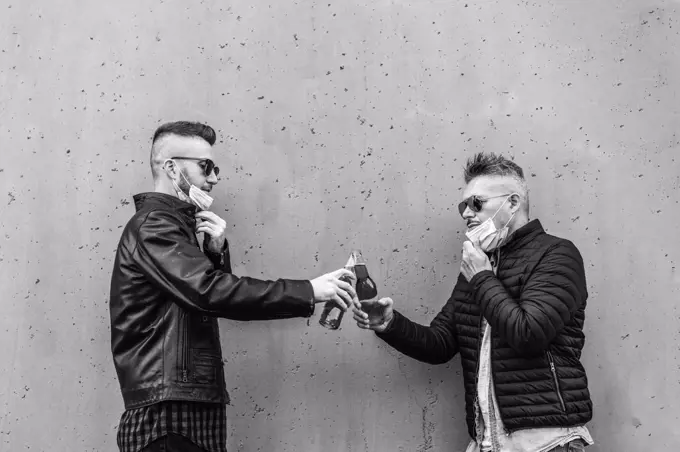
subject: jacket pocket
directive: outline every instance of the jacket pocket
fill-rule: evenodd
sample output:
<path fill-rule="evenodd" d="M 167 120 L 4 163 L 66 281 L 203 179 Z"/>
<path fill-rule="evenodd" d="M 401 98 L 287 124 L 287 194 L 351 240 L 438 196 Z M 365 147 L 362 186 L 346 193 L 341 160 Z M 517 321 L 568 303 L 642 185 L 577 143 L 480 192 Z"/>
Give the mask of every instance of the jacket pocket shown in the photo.
<path fill-rule="evenodd" d="M 219 355 L 208 349 L 192 349 L 191 353 L 192 361 L 193 382 L 200 384 L 204 384 L 209 385 L 214 384 L 217 380 L 217 376 L 222 362 Z"/>
<path fill-rule="evenodd" d="M 550 368 L 552 375 L 555 387 L 555 391 L 559 399 L 560 405 L 563 412 L 566 412 L 566 406 L 564 400 L 562 396 L 558 377 L 556 368 L 552 354 L 550 351 L 546 351 L 546 355 L 549 362 Z"/>

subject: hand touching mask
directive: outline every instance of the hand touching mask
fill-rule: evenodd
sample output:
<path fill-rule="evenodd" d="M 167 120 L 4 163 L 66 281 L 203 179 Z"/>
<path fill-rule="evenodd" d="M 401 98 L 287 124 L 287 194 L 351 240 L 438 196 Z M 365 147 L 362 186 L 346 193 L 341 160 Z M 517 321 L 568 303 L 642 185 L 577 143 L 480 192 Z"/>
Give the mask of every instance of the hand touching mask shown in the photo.
<path fill-rule="evenodd" d="M 492 217 L 489 218 L 476 227 L 465 234 L 469 240 L 480 247 L 483 251 L 488 252 L 492 251 L 500 246 L 506 239 L 509 232 L 508 225 L 514 216 L 515 212 L 506 223 L 504 227 L 498 230 L 494 224 L 493 219 L 510 197 L 513 194 L 510 194 L 497 210 Z"/>

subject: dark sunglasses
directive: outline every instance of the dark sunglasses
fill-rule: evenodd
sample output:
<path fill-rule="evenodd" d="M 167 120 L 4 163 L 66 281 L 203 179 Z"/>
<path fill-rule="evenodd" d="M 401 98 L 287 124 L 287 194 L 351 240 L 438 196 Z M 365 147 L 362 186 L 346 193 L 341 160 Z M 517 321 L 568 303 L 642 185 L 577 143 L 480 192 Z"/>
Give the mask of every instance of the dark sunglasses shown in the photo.
<path fill-rule="evenodd" d="M 462 217 L 467 207 L 469 207 L 473 212 L 477 213 L 481 211 L 485 203 L 490 199 L 502 197 L 506 196 L 510 196 L 510 194 L 502 194 L 504 195 L 499 195 L 485 198 L 475 195 L 469 197 L 461 202 L 458 206 L 459 213 Z"/>
<path fill-rule="evenodd" d="M 216 176 L 220 175 L 219 174 L 219 167 L 215 166 L 214 162 L 210 159 L 199 158 L 187 157 L 174 157 L 171 159 L 190 160 L 196 160 L 203 171 L 205 176 L 209 177 L 214 170 Z"/>

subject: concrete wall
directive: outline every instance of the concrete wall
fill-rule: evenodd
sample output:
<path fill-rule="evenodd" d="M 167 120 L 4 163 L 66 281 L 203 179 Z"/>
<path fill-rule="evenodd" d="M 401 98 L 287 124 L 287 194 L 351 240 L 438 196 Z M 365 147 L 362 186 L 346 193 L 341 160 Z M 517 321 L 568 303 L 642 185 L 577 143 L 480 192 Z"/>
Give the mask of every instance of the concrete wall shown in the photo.
<path fill-rule="evenodd" d="M 108 286 L 114 252 L 121 228 L 133 212 L 131 194 L 151 189 L 147 150 L 153 129 L 162 121 L 184 119 L 205 120 L 219 129 L 219 163 L 224 171 L 214 210 L 228 220 L 235 273 L 260 277 L 309 278 L 343 265 L 352 246 L 362 248 L 383 296 L 393 296 L 399 309 L 417 322 L 428 323 L 447 299 L 459 270 L 462 225 L 455 208 L 462 187 L 461 164 L 476 150 L 496 150 L 512 155 L 530 177 L 532 211 L 551 232 L 574 240 L 585 257 L 590 294 L 584 357 L 596 409 L 591 428 L 599 452 L 679 449 L 679 257 L 677 97 L 680 72 L 678 2 L 658 0 L 448 1 L 149 1 L 1 0 L 0 5 L 0 278 L 2 313 L 0 320 L 0 451 L 113 451 L 122 403 L 109 351 Z M 221 322 L 230 393 L 229 451 L 462 451 L 466 443 L 459 358 L 444 366 L 431 366 L 400 356 L 346 319 L 340 332 L 320 328 L 315 318 L 256 323 Z"/>

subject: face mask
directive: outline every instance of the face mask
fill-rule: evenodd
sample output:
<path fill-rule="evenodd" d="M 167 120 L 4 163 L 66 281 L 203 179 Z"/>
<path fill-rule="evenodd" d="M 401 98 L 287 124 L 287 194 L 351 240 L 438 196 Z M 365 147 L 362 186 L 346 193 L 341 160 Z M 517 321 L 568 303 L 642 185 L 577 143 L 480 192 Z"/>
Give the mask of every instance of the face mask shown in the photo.
<path fill-rule="evenodd" d="M 173 186 L 175 189 L 179 198 L 184 201 L 192 204 L 201 210 L 208 210 L 214 200 L 204 191 L 190 183 L 178 167 L 178 170 L 186 182 L 190 185 L 189 194 L 187 195 L 174 180 L 172 180 Z"/>
<path fill-rule="evenodd" d="M 465 234 L 470 241 L 480 246 L 481 249 L 486 252 L 492 251 L 500 246 L 504 242 L 508 235 L 508 225 L 514 216 L 514 212 L 504 227 L 499 230 L 496 229 L 493 219 L 507 201 L 512 194 L 511 194 L 496 211 L 493 216 L 488 219 L 472 230 L 467 232 Z"/>

